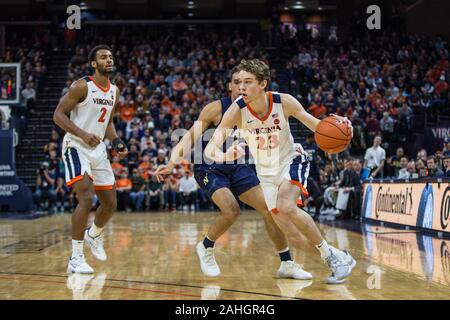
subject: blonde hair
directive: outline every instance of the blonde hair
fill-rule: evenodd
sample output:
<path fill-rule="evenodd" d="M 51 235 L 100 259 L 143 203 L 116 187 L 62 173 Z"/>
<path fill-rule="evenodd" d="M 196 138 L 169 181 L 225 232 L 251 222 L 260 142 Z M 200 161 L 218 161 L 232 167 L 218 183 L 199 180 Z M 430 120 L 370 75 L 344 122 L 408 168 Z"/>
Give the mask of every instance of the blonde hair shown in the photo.
<path fill-rule="evenodd" d="M 248 60 L 243 59 L 238 66 L 239 71 L 245 71 L 255 75 L 256 80 L 260 83 L 265 80 L 267 80 L 267 86 L 269 85 L 270 79 L 270 70 L 268 65 L 264 62 L 258 59 L 254 59 Z"/>

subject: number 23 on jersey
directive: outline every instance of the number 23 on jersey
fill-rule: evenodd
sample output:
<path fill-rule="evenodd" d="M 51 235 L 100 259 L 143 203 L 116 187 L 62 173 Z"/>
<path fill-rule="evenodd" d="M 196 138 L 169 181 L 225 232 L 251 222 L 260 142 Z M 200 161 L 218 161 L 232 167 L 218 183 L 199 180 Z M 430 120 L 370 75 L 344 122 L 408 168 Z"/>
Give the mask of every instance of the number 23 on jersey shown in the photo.
<path fill-rule="evenodd" d="M 258 145 L 258 149 L 263 150 L 274 149 L 278 147 L 279 145 L 278 135 L 269 135 L 267 141 L 266 140 L 264 137 L 260 136 L 258 136 L 256 137 Z"/>

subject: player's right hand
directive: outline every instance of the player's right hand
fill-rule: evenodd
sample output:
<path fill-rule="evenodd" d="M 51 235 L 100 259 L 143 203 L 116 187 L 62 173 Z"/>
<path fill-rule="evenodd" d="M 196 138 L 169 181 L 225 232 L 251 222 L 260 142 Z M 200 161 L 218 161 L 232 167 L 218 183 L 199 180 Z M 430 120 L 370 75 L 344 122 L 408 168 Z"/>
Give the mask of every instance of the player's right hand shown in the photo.
<path fill-rule="evenodd" d="M 88 133 L 84 133 L 86 134 L 81 137 L 83 141 L 91 147 L 96 147 L 100 142 L 101 144 L 101 138 L 93 134 Z"/>
<path fill-rule="evenodd" d="M 155 174 L 157 178 L 158 182 L 160 182 L 164 181 L 164 176 L 162 175 L 167 175 L 171 174 L 174 167 L 174 164 L 170 162 L 169 163 L 165 165 L 161 165 L 156 169 Z"/>
<path fill-rule="evenodd" d="M 353 127 L 351 122 L 347 117 L 343 117 L 332 113 L 332 114 L 329 115 L 334 117 L 340 121 L 344 122 L 345 123 L 349 126 L 351 132 L 351 136 L 353 139 Z"/>
<path fill-rule="evenodd" d="M 242 142 L 235 144 L 228 148 L 225 154 L 225 162 L 232 161 L 233 161 L 240 158 L 245 155 L 245 149 L 246 143 Z"/>

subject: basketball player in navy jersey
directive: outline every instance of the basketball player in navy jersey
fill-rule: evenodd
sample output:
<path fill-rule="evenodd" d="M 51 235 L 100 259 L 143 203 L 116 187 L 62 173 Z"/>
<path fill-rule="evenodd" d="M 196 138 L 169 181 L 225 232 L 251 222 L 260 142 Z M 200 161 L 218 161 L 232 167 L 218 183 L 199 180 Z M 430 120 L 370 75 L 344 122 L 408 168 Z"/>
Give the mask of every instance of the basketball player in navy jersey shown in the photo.
<path fill-rule="evenodd" d="M 65 166 L 66 184 L 73 188 L 77 196 L 78 204 L 72 216 L 72 254 L 69 260 L 67 273 L 93 273 L 93 270 L 85 260 L 83 249 L 85 239 L 92 253 L 98 260 L 105 261 L 107 257 L 103 245 L 102 231 L 116 209 L 116 201 L 115 178 L 107 154 L 103 139 L 108 138 L 121 159 L 126 157 L 128 150 L 117 134 L 112 121 L 112 115 L 121 95 L 118 88 L 110 82 L 109 78 L 114 69 L 112 50 L 107 46 L 102 45 L 94 47 L 90 52 L 88 60 L 90 65 L 95 71 L 94 75 L 77 80 L 71 85 L 67 94 L 62 97 L 54 113 L 54 122 L 66 132 L 63 140 L 62 153 Z M 94 193 L 98 196 L 100 205 L 95 213 L 95 219 L 90 229 L 86 229 Z"/>
<path fill-rule="evenodd" d="M 202 156 L 202 163 L 194 165 L 195 178 L 198 184 L 218 207 L 221 213 L 210 227 L 204 239 L 196 245 L 196 249 L 200 262 L 201 269 L 206 276 L 214 277 L 220 275 L 220 269 L 214 257 L 214 245 L 216 240 L 230 228 L 240 214 L 240 209 L 237 199 L 257 210 L 263 217 L 268 235 L 274 243 L 281 259 L 281 264 L 276 275 L 281 278 L 290 278 L 306 280 L 311 279 L 312 275 L 293 262 L 289 249 L 286 237 L 273 220 L 266 206 L 263 193 L 254 170 L 245 164 L 228 164 L 206 163 Z M 237 76 L 239 70 L 235 68 L 231 72 L 231 81 L 229 85 L 231 96 L 213 102 L 205 106 L 196 122 L 173 149 L 169 163 L 158 167 L 156 173 L 160 182 L 163 178 L 162 175 L 167 175 L 172 173 L 174 166 L 190 153 L 192 146 L 203 134 L 208 128 L 218 127 L 223 115 L 238 95 L 239 80 Z M 293 227 L 288 234 L 289 240 L 293 243 L 303 242 L 304 238 Z"/>
<path fill-rule="evenodd" d="M 275 220 L 282 229 L 293 226 L 311 242 L 318 250 L 323 260 L 329 267 L 332 273 L 327 282 L 331 284 L 343 283 L 357 263 L 347 251 L 342 251 L 329 245 L 323 237 L 311 217 L 305 212 L 297 207 L 297 200 L 302 190 L 307 187 L 307 180 L 309 173 L 310 165 L 305 153 L 298 155 L 296 151 L 296 147 L 290 130 L 288 118 L 292 116 L 301 122 L 313 132 L 320 121 L 305 111 L 302 105 L 290 95 L 266 90 L 270 80 L 270 69 L 264 62 L 257 59 L 252 60 L 242 60 L 238 66 L 239 72 L 239 92 L 241 96 L 235 100 L 225 113 L 219 125 L 205 150 L 205 156 L 219 163 L 224 163 L 234 160 L 243 154 L 239 146 L 232 146 L 224 153 L 222 149 L 223 143 L 236 127 L 240 129 L 254 159 L 257 173 L 268 209 L 272 212 Z M 335 120 L 349 122 L 346 118 L 335 116 Z"/>

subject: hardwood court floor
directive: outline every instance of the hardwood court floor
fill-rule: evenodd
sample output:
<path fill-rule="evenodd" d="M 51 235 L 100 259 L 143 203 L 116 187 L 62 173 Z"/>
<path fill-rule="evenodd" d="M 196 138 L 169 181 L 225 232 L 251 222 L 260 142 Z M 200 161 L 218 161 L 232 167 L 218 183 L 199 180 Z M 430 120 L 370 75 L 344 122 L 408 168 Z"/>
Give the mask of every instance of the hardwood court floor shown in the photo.
<path fill-rule="evenodd" d="M 221 277 L 209 278 L 202 275 L 194 247 L 205 233 L 217 213 L 149 213 L 131 214 L 117 213 L 105 231 L 105 245 L 108 256 L 108 262 L 97 262 L 85 246 L 85 253 L 88 261 L 97 273 L 93 275 L 66 275 L 66 267 L 71 248 L 70 225 L 70 215 L 66 214 L 31 220 L 0 220 L 0 299 L 219 299 L 450 299 L 450 241 L 423 236 L 417 233 L 356 224 L 363 229 L 361 233 L 327 225 L 319 224 L 321 230 L 330 243 L 343 249 L 349 249 L 358 263 L 345 285 L 326 285 L 324 281 L 329 274 L 328 268 L 322 263 L 316 250 L 305 244 L 299 249 L 292 249 L 296 260 L 315 276 L 311 282 L 276 278 L 275 274 L 280 263 L 274 247 L 267 235 L 262 221 L 256 213 L 250 211 L 243 213 L 237 222 L 216 244 L 216 258 L 222 270 Z"/>

